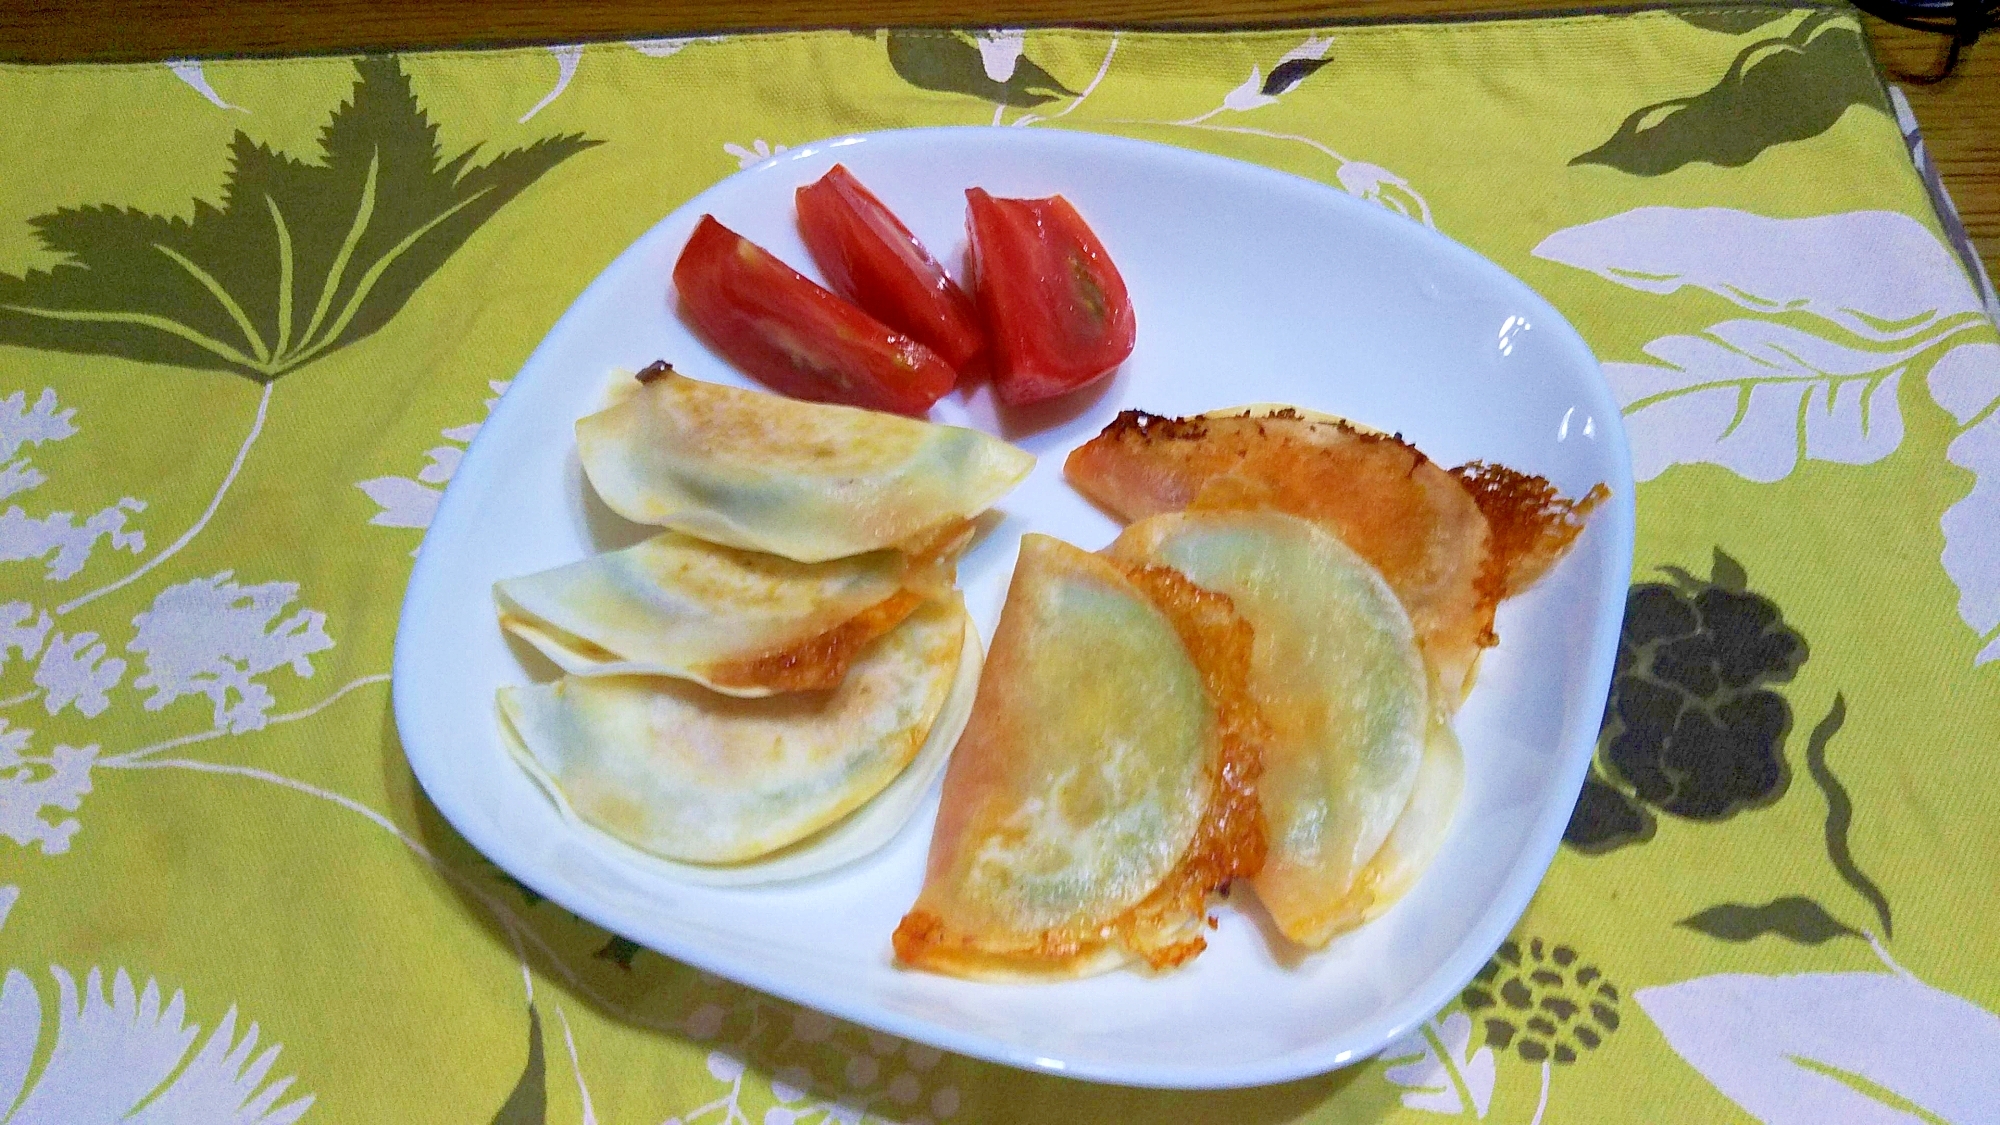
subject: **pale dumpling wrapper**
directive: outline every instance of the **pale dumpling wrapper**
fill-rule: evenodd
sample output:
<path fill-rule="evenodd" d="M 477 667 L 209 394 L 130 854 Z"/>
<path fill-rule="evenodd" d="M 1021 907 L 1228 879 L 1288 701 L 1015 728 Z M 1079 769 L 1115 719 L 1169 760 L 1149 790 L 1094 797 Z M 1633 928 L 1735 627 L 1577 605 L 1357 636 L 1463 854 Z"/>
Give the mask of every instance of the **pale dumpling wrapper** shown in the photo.
<path fill-rule="evenodd" d="M 554 683 L 500 689 L 499 707 L 525 755 L 523 763 L 578 820 L 646 853 L 683 863 L 736 864 L 771 854 L 833 825 L 888 787 L 915 759 L 945 715 L 963 658 L 978 658 L 961 601 L 927 603 L 864 651 L 835 690 L 747 699 L 721 695 L 691 683 L 660 677 L 566 677 Z"/>
<path fill-rule="evenodd" d="M 565 671 L 575 675 L 665 675 L 689 679 L 731 695 L 760 696 L 778 691 L 828 687 L 839 682 L 856 647 L 894 627 L 923 600 L 911 587 L 931 590 L 949 579 L 937 573 L 938 561 L 887 549 L 814 564 L 718 545 L 670 530 L 627 548 L 594 556 L 567 565 L 495 584 L 502 626 L 527 640 Z"/>
<path fill-rule="evenodd" d="M 1033 455 L 979 431 L 842 406 L 807 402 L 695 380 L 670 372 L 651 377 L 636 391 L 576 424 L 581 462 L 596 493 L 617 513 L 639 523 L 673 528 L 708 541 L 813 563 L 906 544 L 943 525 L 981 513 L 1026 477 L 1034 464 Z"/>
<path fill-rule="evenodd" d="M 1409 801 L 1386 840 L 1356 881 L 1367 892 L 1369 901 L 1359 921 L 1370 921 L 1382 915 L 1413 887 L 1443 846 L 1463 789 L 1465 767 L 1462 747 L 1453 729 L 1449 715 L 1434 706 L 1416 779 Z"/>
<path fill-rule="evenodd" d="M 1429 679 L 1408 615 L 1393 590 L 1357 553 L 1314 523 L 1277 511 L 1173 512 L 1131 524 L 1107 552 L 1115 558 L 1172 566 L 1199 587 L 1227 595 L 1255 633 L 1249 687 L 1270 729 L 1258 791 L 1270 850 L 1252 885 L 1284 934 L 1315 949 L 1362 920 L 1372 898 L 1364 872 L 1406 807 L 1416 784 L 1431 714 Z"/>

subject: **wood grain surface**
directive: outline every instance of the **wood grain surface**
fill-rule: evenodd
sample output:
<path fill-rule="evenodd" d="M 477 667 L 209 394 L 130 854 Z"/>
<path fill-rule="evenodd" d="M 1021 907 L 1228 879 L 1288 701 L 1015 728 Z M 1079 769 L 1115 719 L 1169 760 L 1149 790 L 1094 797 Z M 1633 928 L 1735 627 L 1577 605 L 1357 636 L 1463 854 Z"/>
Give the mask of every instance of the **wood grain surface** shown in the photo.
<path fill-rule="evenodd" d="M 643 0 L 419 0 L 134 0 L 124 3 L 60 3 L 49 0 L 0 0 L 0 58 L 32 62 L 165 59 L 179 57 L 572 41 L 756 28 L 901 25 L 1168 24 L 1228 25 L 1426 18 L 1550 10 L 1541 0 L 1221 0 L 931 0 Z M 1935 86 L 1904 84 L 1933 157 L 1990 272 L 2000 272 L 2000 32 L 1969 50 L 1955 77 Z M 1934 70 L 1939 40 L 1868 20 L 1878 55 L 1891 76 Z"/>

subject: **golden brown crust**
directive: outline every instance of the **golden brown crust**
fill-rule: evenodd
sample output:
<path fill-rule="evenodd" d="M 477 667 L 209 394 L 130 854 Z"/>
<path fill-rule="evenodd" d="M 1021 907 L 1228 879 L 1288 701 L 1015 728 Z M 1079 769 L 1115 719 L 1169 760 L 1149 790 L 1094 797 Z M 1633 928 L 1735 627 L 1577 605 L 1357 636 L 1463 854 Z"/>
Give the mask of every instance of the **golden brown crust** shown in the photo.
<path fill-rule="evenodd" d="M 1474 461 L 1450 470 L 1474 498 L 1491 529 L 1492 544 L 1481 579 L 1482 592 L 1498 600 L 1524 591 L 1564 554 L 1580 532 L 1589 513 L 1611 494 L 1604 484 L 1597 484 L 1579 500 L 1566 500 L 1546 479 L 1482 461 Z"/>
<path fill-rule="evenodd" d="M 1255 792 L 1269 730 L 1248 689 L 1254 635 L 1227 596 L 1200 588 L 1171 568 L 1131 564 L 1102 558 L 1094 565 L 1113 567 L 1164 615 L 1189 655 L 1216 718 L 1216 759 L 1209 768 L 1205 805 L 1188 848 L 1153 891 L 1113 918 L 1007 937 L 1003 946 L 990 934 L 958 933 L 938 911 L 919 905 L 904 917 L 891 938 L 900 963 L 977 979 L 1046 979 L 1084 975 L 1139 957 L 1154 971 L 1180 965 L 1206 948 L 1202 932 L 1208 895 L 1260 870 L 1267 850 L 1264 822 Z M 956 838 L 963 809 L 947 801 L 936 832 L 940 838 Z M 949 878 L 935 845 L 927 879 Z M 955 760 L 953 769 L 972 769 L 976 762 Z"/>
<path fill-rule="evenodd" d="M 822 690 L 838 686 L 863 648 L 901 623 L 929 597 L 945 597 L 954 586 L 956 561 L 977 530 L 973 520 L 953 520 L 930 531 L 905 546 L 906 564 L 903 589 L 831 628 L 782 650 L 713 665 L 702 670 L 707 681 L 723 688 L 764 688 L 779 692 Z"/>
<path fill-rule="evenodd" d="M 836 626 L 782 650 L 740 660 L 713 664 L 703 671 L 710 682 L 724 688 L 762 687 L 779 692 L 822 690 L 836 687 L 843 681 L 852 662 L 866 646 L 898 625 L 922 604 L 923 597 L 906 589 L 889 596 Z"/>
<path fill-rule="evenodd" d="M 1109 926 L 1096 936 L 1083 936 L 1055 931 L 1042 932 L 1034 941 L 1000 952 L 990 948 L 977 937 L 952 933 L 942 918 L 931 910 L 916 908 L 907 913 L 890 938 L 898 962 L 972 979 L 1002 981 L 1042 980 L 1066 976 L 1081 976 L 1122 963 L 1128 956 L 1107 940 L 1113 932 Z"/>
<path fill-rule="evenodd" d="M 1268 848 L 1265 823 L 1255 789 L 1270 731 L 1248 688 L 1254 633 L 1227 596 L 1198 587 L 1177 571 L 1163 566 L 1129 565 L 1113 560 L 1168 618 L 1193 659 L 1218 718 L 1219 752 L 1207 805 L 1192 845 L 1164 882 L 1115 924 L 1124 942 L 1157 970 L 1181 964 L 1206 948 L 1198 929 L 1190 939 L 1158 943 L 1157 936 L 1186 930 L 1187 921 L 1204 915 L 1208 895 L 1226 888 L 1233 879 L 1254 877 L 1262 868 Z"/>
<path fill-rule="evenodd" d="M 1481 649 L 1495 642 L 1491 627 L 1496 602 L 1478 586 L 1488 548 L 1486 519 L 1463 484 L 1398 435 L 1376 433 L 1336 420 L 1310 419 L 1293 408 L 1173 419 L 1129 411 L 1071 454 L 1064 465 L 1067 477 L 1085 495 L 1127 520 L 1194 508 L 1280 511 L 1314 521 L 1332 532 L 1383 575 L 1409 612 L 1422 644 L 1452 698 L 1461 698 Z"/>

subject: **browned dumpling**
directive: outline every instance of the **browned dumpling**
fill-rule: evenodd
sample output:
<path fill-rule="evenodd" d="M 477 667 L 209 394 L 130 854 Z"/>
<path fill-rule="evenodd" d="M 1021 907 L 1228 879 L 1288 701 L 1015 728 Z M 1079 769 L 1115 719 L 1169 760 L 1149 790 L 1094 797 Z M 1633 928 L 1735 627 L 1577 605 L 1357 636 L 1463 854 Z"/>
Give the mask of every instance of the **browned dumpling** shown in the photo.
<path fill-rule="evenodd" d="M 1569 546 L 1589 509 L 1604 495 L 1600 487 L 1579 502 L 1566 501 L 1539 478 L 1477 463 L 1448 471 L 1401 438 L 1290 408 L 1251 407 L 1174 419 L 1128 410 L 1096 437 L 1069 454 L 1065 475 L 1084 494 L 1128 521 L 1189 508 L 1279 510 L 1326 526 L 1379 572 L 1404 604 L 1448 706 L 1454 710 L 1469 689 L 1479 654 L 1497 641 L 1492 625 L 1497 602 L 1525 587 Z"/>
<path fill-rule="evenodd" d="M 865 410 L 804 401 L 689 379 L 663 366 L 649 369 L 643 386 L 575 425 L 581 462 L 592 486 L 610 508 L 634 522 L 667 527 L 715 543 L 815 562 L 909 544 L 984 511 L 1029 475 L 1034 456 L 986 433 Z"/>
<path fill-rule="evenodd" d="M 714 544 L 670 531 L 621 550 L 495 584 L 501 623 L 573 675 L 663 675 L 686 679 L 734 696 L 836 688 L 861 650 L 904 620 L 928 597 L 950 591 L 956 556 L 971 536 L 973 524 L 962 520 L 916 551 L 882 550 L 813 564 Z"/>
<path fill-rule="evenodd" d="M 500 688 L 498 701 L 514 754 L 566 814 L 653 857 L 690 865 L 738 865 L 772 855 L 842 821 L 884 791 L 930 746 L 942 758 L 970 701 L 955 688 L 962 665 L 979 660 L 960 601 L 930 601 L 862 653 L 839 686 L 831 691 L 748 698 L 729 697 L 677 679 L 635 676 L 567 677 L 552 683 Z"/>
<path fill-rule="evenodd" d="M 1200 953 L 1207 895 L 1261 865 L 1265 840 L 1253 793 L 1265 730 L 1247 691 L 1251 634 L 1224 596 L 1203 591 L 1167 568 L 1115 563 L 1044 535 L 1026 535 L 971 718 L 949 766 L 922 894 L 894 934 L 895 954 L 907 965 L 974 978 L 1072 977 L 1102 970 L 1135 958 L 1162 969 Z"/>
<path fill-rule="evenodd" d="M 1269 837 L 1268 857 L 1253 881 L 1254 889 L 1283 934 L 1312 949 L 1363 921 L 1370 910 L 1392 896 L 1372 866 L 1415 791 L 1432 713 L 1428 676 L 1408 616 L 1392 590 L 1358 554 L 1317 524 L 1280 511 L 1192 511 L 1151 516 L 1131 525 L 1107 551 L 1115 560 L 1171 567 L 1201 588 L 1226 595 L 1253 631 L 1248 689 L 1269 729 L 1257 792 Z"/>

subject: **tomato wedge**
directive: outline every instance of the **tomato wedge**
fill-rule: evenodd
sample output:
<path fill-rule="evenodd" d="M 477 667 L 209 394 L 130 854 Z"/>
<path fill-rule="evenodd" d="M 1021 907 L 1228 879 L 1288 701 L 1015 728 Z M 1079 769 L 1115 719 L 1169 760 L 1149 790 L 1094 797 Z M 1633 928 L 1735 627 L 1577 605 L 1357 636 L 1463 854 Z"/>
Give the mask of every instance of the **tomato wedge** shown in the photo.
<path fill-rule="evenodd" d="M 1003 402 L 1013 405 L 1033 403 L 1073 391 L 1110 373 L 1133 351 L 1137 324 L 1124 282 L 1101 243 L 1070 204 L 1060 195 L 1042 199 L 998 199 L 975 187 L 967 191 L 969 230 L 975 287 L 992 354 L 996 391 Z"/>
<path fill-rule="evenodd" d="M 819 180 L 796 190 L 798 221 L 805 244 L 832 289 L 884 323 L 926 345 L 958 371 L 986 346 L 977 311 L 969 298 L 896 216 L 842 165 L 837 164 Z"/>
<path fill-rule="evenodd" d="M 732 363 L 775 390 L 794 397 L 907 414 L 921 414 L 955 385 L 956 372 L 926 346 L 892 329 L 807 278 L 705 214 L 680 255 L 672 274 L 684 317 Z"/>

